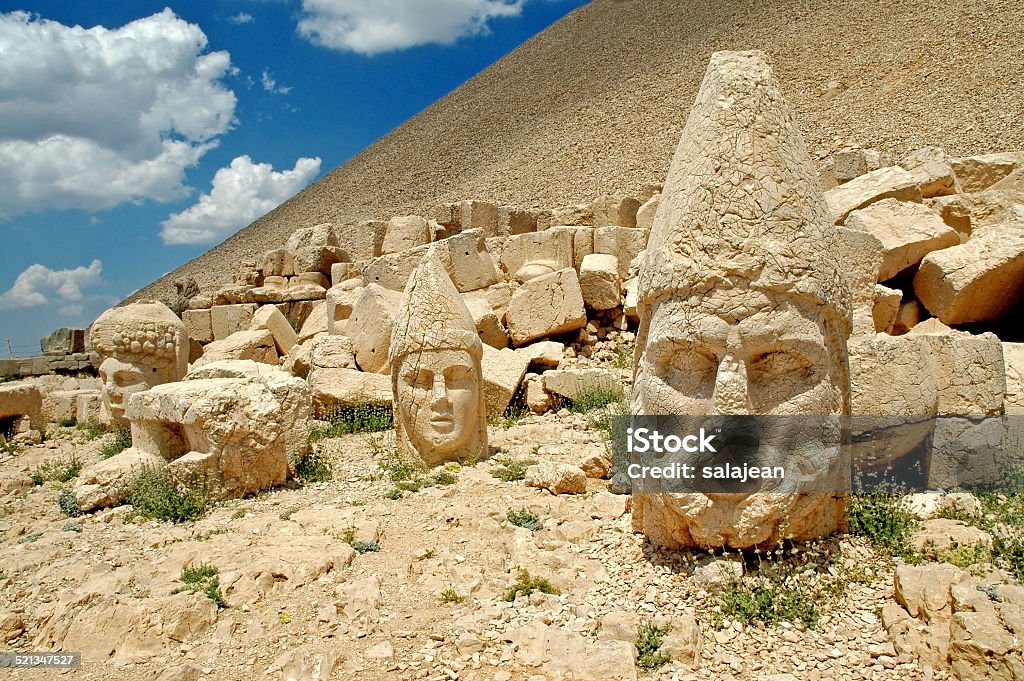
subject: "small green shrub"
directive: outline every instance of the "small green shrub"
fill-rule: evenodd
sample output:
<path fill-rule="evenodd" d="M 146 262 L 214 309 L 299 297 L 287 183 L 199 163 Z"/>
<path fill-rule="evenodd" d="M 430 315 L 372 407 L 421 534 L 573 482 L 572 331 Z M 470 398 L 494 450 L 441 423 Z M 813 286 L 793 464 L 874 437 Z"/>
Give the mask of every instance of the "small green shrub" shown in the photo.
<path fill-rule="evenodd" d="M 866 537 L 878 552 L 891 557 L 896 556 L 909 558 L 913 552 L 910 543 L 911 536 L 917 526 L 917 521 L 906 507 L 900 495 L 888 492 L 873 492 L 875 493 L 853 495 L 850 501 L 849 534 Z"/>
<path fill-rule="evenodd" d="M 63 418 L 58 421 L 58 425 L 61 427 L 75 427 L 77 424 L 77 419 L 73 417 L 66 417 L 68 418 Z"/>
<path fill-rule="evenodd" d="M 527 467 L 538 464 L 536 459 L 527 459 L 519 460 L 508 458 L 504 458 L 496 461 L 497 466 L 491 470 L 493 476 L 503 481 L 509 482 L 520 481 L 524 479 Z"/>
<path fill-rule="evenodd" d="M 541 593 L 557 595 L 561 592 L 548 580 L 542 577 L 532 577 L 526 568 L 521 567 L 517 569 L 517 577 L 515 582 L 507 589 L 502 598 L 503 601 L 509 602 L 513 602 L 518 596 L 523 595 L 527 596 L 536 591 L 540 591 Z"/>
<path fill-rule="evenodd" d="M 397 500 L 404 496 L 405 491 L 398 487 L 394 487 L 385 493 L 384 497 L 389 500 Z"/>
<path fill-rule="evenodd" d="M 433 475 L 431 479 L 436 485 L 445 486 L 454 484 L 458 482 L 458 475 L 455 473 L 447 469 L 442 469 Z"/>
<path fill-rule="evenodd" d="M 459 595 L 451 586 L 440 593 L 440 601 L 443 603 L 449 603 L 460 604 L 465 601 L 465 597 Z"/>
<path fill-rule="evenodd" d="M 819 571 L 806 552 L 796 558 L 783 558 L 783 549 L 775 550 L 776 559 L 761 559 L 760 553 L 753 573 L 728 580 L 717 593 L 719 626 L 724 618 L 747 623 L 760 622 L 772 626 L 784 621 L 801 622 L 809 629 L 815 628 L 819 620 L 822 606 L 832 597 L 841 595 L 846 586 L 839 580 Z"/>
<path fill-rule="evenodd" d="M 607 385 L 597 385 L 585 389 L 578 392 L 575 398 L 569 401 L 568 406 L 569 410 L 575 413 L 586 413 L 621 401 L 625 398 L 621 387 Z"/>
<path fill-rule="evenodd" d="M 145 518 L 179 523 L 197 519 L 206 512 L 208 505 L 208 497 L 205 491 L 176 484 L 166 472 L 150 468 L 145 468 L 130 482 L 127 494 L 127 502 L 134 508 L 131 517 L 138 516 Z"/>
<path fill-rule="evenodd" d="M 388 430 L 394 427 L 393 410 L 391 406 L 387 404 L 367 402 L 350 408 L 339 409 L 328 415 L 326 419 L 328 425 L 314 429 L 310 436 L 311 442 L 356 433 L 370 433 Z"/>
<path fill-rule="evenodd" d="M 105 427 L 103 424 L 96 421 L 90 421 L 77 423 L 76 428 L 85 433 L 87 440 L 94 440 L 102 436 L 107 432 Z"/>
<path fill-rule="evenodd" d="M 64 489 L 58 494 L 57 501 L 58 507 L 65 516 L 74 518 L 82 516 L 82 511 L 75 495 L 73 491 L 69 489 Z"/>
<path fill-rule="evenodd" d="M 370 552 L 380 552 L 380 544 L 376 541 L 353 540 L 355 541 L 350 542 L 350 546 L 358 553 L 362 554 Z"/>
<path fill-rule="evenodd" d="M 69 456 L 46 461 L 36 467 L 30 475 L 34 484 L 41 485 L 46 481 L 68 482 L 78 476 L 82 468 L 82 462 L 73 454 Z"/>
<path fill-rule="evenodd" d="M 194 566 L 190 566 L 182 569 L 180 578 L 184 586 L 174 590 L 172 594 L 180 593 L 187 590 L 203 593 L 215 603 L 220 610 L 227 607 L 220 589 L 219 578 L 219 569 L 211 564 L 203 563 Z"/>
<path fill-rule="evenodd" d="M 330 460 L 319 446 L 313 446 L 306 453 L 292 457 L 291 466 L 294 478 L 305 484 L 330 481 L 333 477 L 333 468 Z"/>
<path fill-rule="evenodd" d="M 67 522 L 62 527 L 62 531 L 66 531 L 71 532 L 80 533 L 84 530 L 81 524 L 72 522 Z"/>
<path fill-rule="evenodd" d="M 639 626 L 635 644 L 638 654 L 636 661 L 636 666 L 645 670 L 653 670 L 659 668 L 671 661 L 671 656 L 667 653 L 660 650 L 665 637 L 670 630 L 671 626 L 667 625 L 660 627 L 655 626 L 650 620 L 646 620 Z"/>
<path fill-rule="evenodd" d="M 509 522 L 516 526 L 534 531 L 539 530 L 542 526 L 540 518 L 536 513 L 531 510 L 524 508 L 517 510 L 509 508 L 506 515 Z"/>
<path fill-rule="evenodd" d="M 130 428 L 125 427 L 121 427 L 114 430 L 112 434 L 112 438 L 101 447 L 99 451 L 99 456 L 104 459 L 110 458 L 122 452 L 132 446 L 131 433 Z"/>

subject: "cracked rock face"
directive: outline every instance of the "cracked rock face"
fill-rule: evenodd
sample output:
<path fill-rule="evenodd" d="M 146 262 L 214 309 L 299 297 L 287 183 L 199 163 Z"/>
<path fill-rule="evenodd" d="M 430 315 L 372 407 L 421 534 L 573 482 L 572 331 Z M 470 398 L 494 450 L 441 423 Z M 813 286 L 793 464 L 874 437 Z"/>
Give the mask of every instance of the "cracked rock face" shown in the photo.
<path fill-rule="evenodd" d="M 715 52 L 685 127 L 662 194 L 638 280 L 639 337 L 632 413 L 639 415 L 836 415 L 849 413 L 849 377 L 846 341 L 851 329 L 850 297 L 839 267 L 837 235 L 808 154 L 764 54 L 759 52 Z M 803 540 L 828 535 L 844 524 L 845 497 L 840 493 L 845 447 L 845 435 L 837 429 L 793 453 L 788 464 L 800 472 L 783 480 L 764 480 L 758 491 L 744 494 L 644 493 L 634 497 L 634 526 L 655 544 L 675 548 L 691 546 L 740 548 L 771 544 L 785 538 Z"/>
<path fill-rule="evenodd" d="M 481 458 L 487 453 L 486 413 L 481 366 L 482 346 L 472 316 L 436 254 L 431 250 L 413 273 L 405 290 L 391 336 L 390 359 L 397 440 L 400 448 L 432 466 L 445 461 Z"/>

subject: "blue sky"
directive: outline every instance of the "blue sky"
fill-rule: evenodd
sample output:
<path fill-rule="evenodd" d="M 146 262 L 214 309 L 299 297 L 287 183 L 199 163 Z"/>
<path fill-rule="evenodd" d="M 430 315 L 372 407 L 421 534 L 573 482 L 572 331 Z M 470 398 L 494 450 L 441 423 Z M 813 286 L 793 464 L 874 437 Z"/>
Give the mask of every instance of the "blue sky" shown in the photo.
<path fill-rule="evenodd" d="M 0 0 L 0 307 L 0 356 L 6 356 L 8 338 L 18 354 L 37 354 L 39 338 L 60 326 L 86 326 L 105 308 L 214 245 L 342 163 L 575 8 L 586 0 L 57 0 L 16 3 Z"/>

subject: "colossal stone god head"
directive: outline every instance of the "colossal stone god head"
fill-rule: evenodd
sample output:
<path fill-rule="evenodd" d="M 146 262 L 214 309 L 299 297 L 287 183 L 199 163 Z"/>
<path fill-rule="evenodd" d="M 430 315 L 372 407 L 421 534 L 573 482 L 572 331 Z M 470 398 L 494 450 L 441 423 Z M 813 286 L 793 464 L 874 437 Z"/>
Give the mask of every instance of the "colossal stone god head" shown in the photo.
<path fill-rule="evenodd" d="M 130 394 L 162 384 L 181 380 L 188 370 L 188 334 L 183 322 L 166 306 L 159 302 L 145 301 L 107 310 L 93 324 L 90 331 L 90 341 L 103 360 L 98 371 L 103 385 L 103 404 L 112 421 L 123 425 L 128 423 L 124 413 Z"/>
<path fill-rule="evenodd" d="M 405 290 L 393 330 L 389 353 L 398 444 L 406 453 L 417 456 L 430 465 L 448 461 L 483 457 L 487 450 L 486 416 L 481 369 L 482 346 L 471 315 L 436 254 L 430 251 L 413 273 Z"/>
<path fill-rule="evenodd" d="M 846 341 L 852 327 L 849 296 L 839 268 L 837 237 L 811 161 L 763 52 L 721 52 L 713 54 L 668 174 L 638 281 L 639 330 L 632 413 L 642 415 L 731 416 L 754 415 L 845 415 L 849 413 L 849 376 Z M 826 432 L 794 474 L 783 481 L 766 481 L 752 494 L 641 493 L 634 500 L 634 527 L 659 545 L 745 548 L 790 539 L 808 539 L 835 532 L 844 522 L 845 496 L 826 491 L 842 484 L 845 429 Z"/>

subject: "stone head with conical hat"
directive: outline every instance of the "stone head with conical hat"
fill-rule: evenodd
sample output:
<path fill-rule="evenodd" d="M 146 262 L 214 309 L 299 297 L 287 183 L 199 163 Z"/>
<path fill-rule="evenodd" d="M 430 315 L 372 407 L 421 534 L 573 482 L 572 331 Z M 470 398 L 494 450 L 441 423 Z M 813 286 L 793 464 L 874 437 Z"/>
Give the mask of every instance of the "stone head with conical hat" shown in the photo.
<path fill-rule="evenodd" d="M 109 309 L 99 316 L 90 329 L 90 343 L 103 359 L 98 371 L 103 384 L 103 399 L 104 411 L 113 423 L 126 424 L 125 410 L 129 395 L 162 384 L 182 380 L 188 368 L 188 336 L 183 321 L 162 303 L 154 301 L 143 301 Z"/>
<path fill-rule="evenodd" d="M 482 458 L 487 452 L 486 416 L 481 368 L 482 346 L 472 317 L 437 255 L 431 249 L 409 279 L 393 329 L 389 353 L 398 444 L 407 454 L 414 454 L 430 465 L 446 461 Z"/>
<path fill-rule="evenodd" d="M 639 275 L 638 310 L 640 315 L 633 406 L 634 414 L 721 415 L 843 415 L 849 413 L 849 379 L 846 344 L 851 329 L 849 296 L 840 271 L 837 238 L 814 168 L 765 55 L 760 52 L 721 52 L 713 54 L 671 165 Z M 840 475 L 838 442 L 817 451 L 804 478 L 764 484 L 763 492 L 746 495 L 653 494 L 635 500 L 634 525 L 658 545 L 751 547 L 788 538 L 803 539 L 830 533 L 843 524 L 844 502 L 841 495 L 803 494 L 808 479 Z"/>

